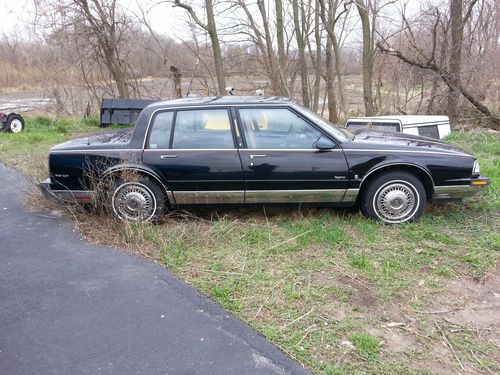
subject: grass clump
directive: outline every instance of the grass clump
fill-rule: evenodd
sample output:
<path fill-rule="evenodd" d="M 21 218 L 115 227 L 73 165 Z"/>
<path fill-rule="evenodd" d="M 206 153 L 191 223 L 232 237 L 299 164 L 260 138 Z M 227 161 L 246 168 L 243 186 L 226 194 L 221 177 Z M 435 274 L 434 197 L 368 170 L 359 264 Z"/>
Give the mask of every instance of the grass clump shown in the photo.
<path fill-rule="evenodd" d="M 368 333 L 355 333 L 350 338 L 356 349 L 361 355 L 364 358 L 371 361 L 377 360 L 379 357 L 381 340 L 380 340 Z"/>

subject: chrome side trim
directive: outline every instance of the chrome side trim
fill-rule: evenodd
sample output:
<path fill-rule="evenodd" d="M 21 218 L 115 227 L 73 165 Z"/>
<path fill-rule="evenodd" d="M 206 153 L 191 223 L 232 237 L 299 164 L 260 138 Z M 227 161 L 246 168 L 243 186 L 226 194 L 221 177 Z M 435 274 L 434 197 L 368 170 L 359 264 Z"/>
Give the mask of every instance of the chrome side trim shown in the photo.
<path fill-rule="evenodd" d="M 343 148 L 344 152 L 348 153 L 349 152 L 369 152 L 392 153 L 407 153 L 430 154 L 434 154 L 448 156 L 471 157 L 473 157 L 471 155 L 463 153 L 443 152 L 438 151 L 416 150 L 404 150 L 370 149 L 349 149 Z"/>
<path fill-rule="evenodd" d="M 41 182 L 40 187 L 43 195 L 47 198 L 65 202 L 93 202 L 96 195 L 95 191 L 87 190 L 53 190 L 48 186 Z"/>
<path fill-rule="evenodd" d="M 242 190 L 240 191 L 174 191 L 173 194 L 175 198 L 175 202 L 178 204 L 215 204 L 244 203 L 245 192 Z"/>
<path fill-rule="evenodd" d="M 357 199 L 359 192 L 360 189 L 356 188 L 352 188 L 346 190 L 344 197 L 342 201 L 345 202 L 353 202 Z"/>
<path fill-rule="evenodd" d="M 359 189 L 348 189 L 349 195 L 346 196 L 346 189 L 317 189 L 315 190 L 268 190 L 228 191 L 174 191 L 173 194 L 177 204 L 214 204 L 237 203 L 303 203 L 326 202 L 351 202 L 355 200 Z"/>
<path fill-rule="evenodd" d="M 386 167 L 393 166 L 407 166 L 416 167 L 420 169 L 426 173 L 430 179 L 432 184 L 432 187 L 434 187 L 434 182 L 432 176 L 428 170 L 427 170 L 423 167 L 417 164 L 409 163 L 397 162 L 399 163 L 388 163 L 374 168 L 364 175 L 360 183 L 359 187 L 361 190 L 361 186 L 368 176 L 377 171 Z"/>
<path fill-rule="evenodd" d="M 108 152 L 123 153 L 142 152 L 142 150 L 140 149 L 75 149 L 73 150 L 49 150 L 49 153 L 54 154 L 60 154 L 85 153 L 85 154 L 97 152 Z"/>
<path fill-rule="evenodd" d="M 245 203 L 279 203 L 324 202 L 342 202 L 346 191 L 346 189 L 312 189 L 310 190 L 247 190 L 245 193 Z"/>
<path fill-rule="evenodd" d="M 445 199 L 458 199 L 474 195 L 482 190 L 486 185 L 479 186 L 463 185 L 447 185 L 443 186 L 435 186 L 434 191 L 433 200 Z"/>

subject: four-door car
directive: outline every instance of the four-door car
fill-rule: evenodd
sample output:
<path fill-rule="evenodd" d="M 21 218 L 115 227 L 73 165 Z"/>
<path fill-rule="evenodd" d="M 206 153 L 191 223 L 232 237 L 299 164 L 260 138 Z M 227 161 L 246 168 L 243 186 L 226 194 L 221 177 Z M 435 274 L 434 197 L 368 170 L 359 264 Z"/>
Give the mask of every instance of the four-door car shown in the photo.
<path fill-rule="evenodd" d="M 349 206 L 358 205 L 366 216 L 392 224 L 412 221 L 420 217 L 428 200 L 459 199 L 474 194 L 489 183 L 489 179 L 481 176 L 477 159 L 460 149 L 438 140 L 412 135 L 368 129 L 355 135 L 344 129 L 336 127 L 317 115 L 288 99 L 272 97 L 208 97 L 172 100 L 151 104 L 142 110 L 134 128 L 72 140 L 51 148 L 49 158 L 50 177 L 41 184 L 42 191 L 48 196 L 85 202 L 94 201 L 104 189 L 105 203 L 118 218 L 127 221 L 144 221 L 157 220 L 168 210 L 187 205 L 309 204 Z"/>

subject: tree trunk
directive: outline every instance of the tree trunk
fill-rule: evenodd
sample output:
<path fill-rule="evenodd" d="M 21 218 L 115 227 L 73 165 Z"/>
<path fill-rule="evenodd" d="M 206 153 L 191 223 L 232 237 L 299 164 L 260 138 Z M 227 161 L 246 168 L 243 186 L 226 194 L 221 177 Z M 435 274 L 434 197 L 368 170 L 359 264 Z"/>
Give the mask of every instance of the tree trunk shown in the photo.
<path fill-rule="evenodd" d="M 174 98 L 182 98 L 182 93 L 181 84 L 182 74 L 177 67 L 173 66 L 170 66 L 170 70 L 172 73 L 172 77 L 174 85 Z"/>
<path fill-rule="evenodd" d="M 300 18 L 299 13 L 299 9 L 298 0 L 293 0 L 292 3 L 293 13 L 293 17 L 296 37 L 298 49 L 300 70 L 301 76 L 301 87 L 302 101 L 304 106 L 308 108 L 310 107 L 309 91 L 308 76 L 308 71 L 305 56 L 305 47 L 304 38 L 302 34 Z"/>
<path fill-rule="evenodd" d="M 329 121 L 335 124 L 338 120 L 337 111 L 337 99 L 335 93 L 334 80 L 335 82 L 335 73 L 333 68 L 332 43 L 331 38 L 328 38 L 326 48 L 326 88 L 327 92 L 328 112 L 328 117 Z"/>
<path fill-rule="evenodd" d="M 288 96 L 287 80 L 286 57 L 284 38 L 283 5 L 282 0 L 275 0 L 276 14 L 276 34 L 278 50 L 278 69 L 281 83 L 280 91 L 279 95 Z"/>
<path fill-rule="evenodd" d="M 345 95 L 345 90 L 344 79 L 342 76 L 341 66 L 342 67 L 340 50 L 336 36 L 332 37 L 332 44 L 335 57 L 335 69 L 337 77 L 339 90 L 340 102 L 340 110 L 343 116 L 347 116 L 347 109 Z"/>
<path fill-rule="evenodd" d="M 315 77 L 313 93 L 313 111 L 317 113 L 319 106 L 320 87 L 321 79 L 321 48 L 322 50 L 321 41 L 320 18 L 319 8 L 319 4 L 318 0 L 316 0 L 315 5 L 315 13 L 314 26 L 316 47 L 315 70 Z"/>
<path fill-rule="evenodd" d="M 361 21 L 362 26 L 363 42 L 362 61 L 363 59 L 363 96 L 366 116 L 370 116 L 374 115 L 372 81 L 374 60 L 373 47 L 373 38 L 372 31 L 370 24 L 369 12 L 367 6 L 363 0 L 356 0 L 356 4 Z"/>
<path fill-rule="evenodd" d="M 450 78 L 449 76 L 450 83 L 447 104 L 447 111 L 453 128 L 456 126 L 459 115 L 459 110 L 460 92 L 458 89 L 461 83 L 460 77 L 461 73 L 462 48 L 464 24 L 463 15 L 463 0 L 451 0 L 450 5 L 451 37 L 449 69 Z"/>
<path fill-rule="evenodd" d="M 223 60 L 218 36 L 215 21 L 214 15 L 213 4 L 212 0 L 205 0 L 206 9 L 207 17 L 207 28 L 211 41 L 214 58 L 215 70 L 217 79 L 219 95 L 225 95 L 226 87 L 225 76 L 223 64 Z"/>

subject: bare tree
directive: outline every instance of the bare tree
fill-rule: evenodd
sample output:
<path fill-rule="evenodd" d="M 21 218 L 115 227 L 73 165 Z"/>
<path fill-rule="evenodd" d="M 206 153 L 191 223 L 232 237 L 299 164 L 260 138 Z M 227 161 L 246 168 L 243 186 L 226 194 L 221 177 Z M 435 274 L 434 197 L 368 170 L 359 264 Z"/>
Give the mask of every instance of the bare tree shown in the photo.
<path fill-rule="evenodd" d="M 189 5 L 178 0 L 175 0 L 175 5 L 184 9 L 186 9 L 196 24 L 206 31 L 209 35 L 211 42 L 216 73 L 219 94 L 224 95 L 226 91 L 226 85 L 224 68 L 222 55 L 219 38 L 215 21 L 214 10 L 214 5 L 212 0 L 205 0 L 205 5 L 207 21 L 205 24 L 200 18 L 198 18 L 193 8 Z"/>
<path fill-rule="evenodd" d="M 375 25 L 373 21 L 370 26 L 370 13 L 367 2 L 366 4 L 364 0 L 356 0 L 356 5 L 361 20 L 362 28 L 363 47 L 362 51 L 363 61 L 363 97 L 365 109 L 365 115 L 370 116 L 375 113 L 373 99 L 373 77 L 374 55 L 375 51 L 374 44 L 374 31 Z M 375 21 L 375 16 L 373 18 Z"/>
<path fill-rule="evenodd" d="M 285 28 L 283 16 L 283 4 L 282 0 L 275 0 L 276 24 L 276 35 L 278 51 L 278 69 L 279 71 L 281 84 L 279 85 L 280 91 L 277 93 L 284 96 L 288 96 L 287 83 L 286 55 L 284 35 L 284 28 Z"/>
<path fill-rule="evenodd" d="M 305 37 L 303 28 L 301 22 L 303 18 L 299 12 L 299 5 L 298 0 L 292 0 L 292 5 L 294 25 L 296 40 L 297 42 L 299 61 L 301 80 L 301 91 L 302 101 L 304 106 L 308 107 L 310 106 L 309 91 L 308 72 L 307 65 L 305 57 Z"/>
<path fill-rule="evenodd" d="M 458 26 L 461 30 L 455 30 L 456 36 L 451 38 L 454 39 L 455 47 L 450 46 L 450 58 L 448 68 L 446 65 L 443 56 L 443 49 L 448 45 L 443 41 L 439 41 L 438 35 L 442 17 L 440 11 L 434 10 L 434 20 L 432 24 L 431 31 L 430 41 L 422 36 L 417 37 L 410 23 L 403 14 L 403 18 L 405 21 L 405 27 L 404 31 L 410 47 L 407 53 L 399 48 L 394 48 L 392 43 L 386 39 L 378 43 L 377 45 L 381 52 L 398 58 L 407 64 L 433 73 L 446 85 L 449 94 L 452 94 L 452 98 L 448 100 L 448 114 L 456 121 L 458 114 L 458 104 L 455 93 L 459 93 L 480 112 L 489 119 L 494 126 L 498 127 L 500 124 L 500 117 L 491 110 L 481 99 L 481 97 L 476 94 L 467 87 L 462 79 L 461 61 L 463 52 L 463 45 L 464 33 L 463 35 L 464 22 L 470 19 L 475 1 L 470 2 L 463 18 L 456 15 Z M 455 48 L 461 48 L 461 52 L 454 51 Z M 443 30 L 447 30 L 447 27 L 442 27 Z M 450 25 L 454 22 L 450 19 Z M 465 10 L 461 8 L 461 13 Z M 442 38 L 447 38 L 444 34 Z M 441 53 L 438 52 L 441 47 Z M 452 109 L 451 106 L 457 106 Z"/>

